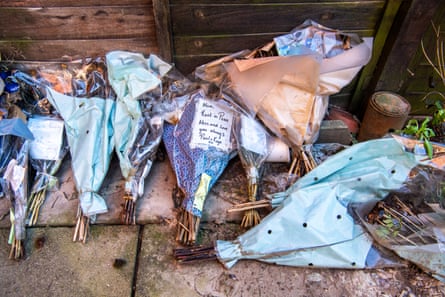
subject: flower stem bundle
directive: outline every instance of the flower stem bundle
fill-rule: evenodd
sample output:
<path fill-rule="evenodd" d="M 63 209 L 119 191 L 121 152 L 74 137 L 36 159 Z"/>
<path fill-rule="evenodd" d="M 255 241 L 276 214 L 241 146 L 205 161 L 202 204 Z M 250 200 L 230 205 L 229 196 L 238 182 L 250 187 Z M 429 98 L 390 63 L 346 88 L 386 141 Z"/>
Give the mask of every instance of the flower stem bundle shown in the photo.
<path fill-rule="evenodd" d="M 249 172 L 248 177 L 248 183 L 247 187 L 248 191 L 248 201 L 253 202 L 257 201 L 258 191 L 258 181 L 259 177 L 258 168 L 254 167 L 250 167 L 248 171 Z M 245 211 L 241 224 L 242 227 L 247 228 L 257 225 L 261 220 L 261 218 L 257 210 L 258 209 L 249 209 Z"/>
<path fill-rule="evenodd" d="M 68 152 L 68 148 L 66 145 L 63 147 L 61 147 L 58 159 L 56 160 L 34 159 L 31 158 L 31 164 L 37 171 L 32 189 L 30 195 L 28 199 L 27 213 L 28 225 L 33 227 L 37 223 L 39 216 L 41 208 L 46 198 L 47 190 L 53 187 L 57 184 L 57 180 L 55 176 L 61 165 L 63 161 L 65 156 Z"/>
<path fill-rule="evenodd" d="M 136 224 L 136 214 L 135 209 L 136 205 L 133 197 L 132 194 L 127 192 L 127 193 L 123 196 L 124 202 L 122 213 L 122 222 L 127 225 Z"/>
<path fill-rule="evenodd" d="M 195 244 L 200 224 L 200 217 L 196 216 L 184 209 L 181 209 L 178 220 L 178 226 L 177 231 L 176 240 L 186 245 L 191 245 Z"/>
<path fill-rule="evenodd" d="M 252 117 L 244 115 L 240 115 L 237 122 L 236 132 L 238 147 L 238 154 L 246 172 L 247 180 L 248 203 L 255 203 L 258 199 L 261 170 L 264 163 L 271 151 L 270 144 L 270 136 L 262 126 Z M 257 209 L 259 206 L 255 204 L 255 208 L 251 207 L 246 209 L 240 225 L 244 228 L 250 228 L 260 223 L 261 219 L 260 215 Z"/>
<path fill-rule="evenodd" d="M 41 207 L 45 199 L 46 195 L 46 188 L 44 188 L 37 192 L 32 192 L 29 198 L 28 203 L 28 218 L 29 220 L 28 225 L 30 226 L 34 226 L 37 222 L 39 216 L 40 210 Z"/>
<path fill-rule="evenodd" d="M 310 145 L 305 146 L 301 146 L 294 148 L 293 153 L 294 151 L 293 159 L 288 174 L 300 177 L 304 176 L 306 174 L 312 170 L 317 166 L 315 159 L 314 159 L 310 150 Z"/>
<path fill-rule="evenodd" d="M 11 226 L 9 238 L 8 242 L 11 246 L 10 252 L 9 255 L 9 259 L 13 259 L 17 260 L 23 258 L 24 254 L 22 240 L 16 237 L 15 230 L 15 220 L 14 209 L 10 207 L 10 214 Z"/>
<path fill-rule="evenodd" d="M 73 241 L 74 242 L 79 242 L 86 243 L 88 232 L 90 221 L 90 220 L 89 216 L 85 216 L 82 211 L 80 206 L 79 205 L 78 210 L 76 217 L 76 224 L 74 232 Z"/>
<path fill-rule="evenodd" d="M 232 133 L 233 111 L 227 103 L 221 100 L 210 100 L 202 89 L 193 93 L 185 106 L 180 118 L 176 124 L 167 124 L 164 129 L 163 138 L 166 150 L 177 179 L 178 186 L 185 195 L 179 212 L 176 238 L 180 243 L 190 245 L 195 244 L 204 207 L 204 203 L 211 188 L 222 173 L 233 155 L 234 145 Z"/>

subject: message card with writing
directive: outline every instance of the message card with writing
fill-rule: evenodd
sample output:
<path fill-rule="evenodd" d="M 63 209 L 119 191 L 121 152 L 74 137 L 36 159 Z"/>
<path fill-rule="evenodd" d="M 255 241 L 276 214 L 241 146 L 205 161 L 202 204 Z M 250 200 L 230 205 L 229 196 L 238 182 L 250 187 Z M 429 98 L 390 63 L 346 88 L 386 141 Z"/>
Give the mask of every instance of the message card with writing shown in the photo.
<path fill-rule="evenodd" d="M 191 148 L 202 148 L 204 149 L 211 146 L 227 152 L 231 147 L 231 138 L 230 138 L 233 120 L 233 112 L 224 106 L 208 100 L 200 99 L 197 103 L 192 127 Z"/>

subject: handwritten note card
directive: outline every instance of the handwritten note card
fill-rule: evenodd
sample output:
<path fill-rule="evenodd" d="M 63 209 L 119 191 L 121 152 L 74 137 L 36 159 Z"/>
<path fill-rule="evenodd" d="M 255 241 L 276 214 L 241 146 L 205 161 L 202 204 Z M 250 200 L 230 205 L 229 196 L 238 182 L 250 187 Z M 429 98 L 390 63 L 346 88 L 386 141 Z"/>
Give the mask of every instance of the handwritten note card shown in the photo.
<path fill-rule="evenodd" d="M 233 112 L 214 102 L 202 99 L 197 102 L 194 119 L 192 125 L 192 132 L 191 147 L 194 148 L 198 147 L 205 149 L 210 146 L 217 148 L 224 151 L 228 151 L 231 147 L 230 138 L 233 119 Z"/>
<path fill-rule="evenodd" d="M 63 120 L 56 119 L 52 118 L 36 117 L 34 118 L 30 118 L 28 122 L 28 127 L 33 134 L 34 138 L 30 145 L 30 154 L 31 158 L 35 159 L 52 160 L 58 160 L 60 151 L 62 145 L 64 124 Z"/>

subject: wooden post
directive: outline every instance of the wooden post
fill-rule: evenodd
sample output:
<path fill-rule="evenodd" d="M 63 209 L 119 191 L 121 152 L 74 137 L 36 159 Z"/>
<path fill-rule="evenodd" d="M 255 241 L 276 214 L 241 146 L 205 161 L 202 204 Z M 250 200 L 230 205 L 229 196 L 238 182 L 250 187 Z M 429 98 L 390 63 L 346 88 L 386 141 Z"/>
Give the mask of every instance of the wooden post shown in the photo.
<path fill-rule="evenodd" d="M 153 0 L 153 9 L 155 21 L 156 29 L 156 35 L 158 43 L 161 58 L 169 63 L 173 63 L 173 57 L 172 36 L 170 14 L 170 0 Z"/>
<path fill-rule="evenodd" d="M 355 111 L 359 117 L 363 116 L 367 104 L 370 97 L 375 91 L 383 90 L 399 93 L 406 79 L 409 78 L 409 66 L 415 55 L 420 45 L 420 42 L 425 32 L 430 26 L 435 14 L 439 11 L 443 1 L 439 0 L 424 1 L 420 0 L 404 0 L 394 23 L 390 29 L 388 38 L 382 47 L 381 54 L 373 72 L 368 74 L 368 83 L 364 83 L 357 87 L 350 109 Z"/>
<path fill-rule="evenodd" d="M 363 107 L 366 107 L 368 95 L 366 91 L 369 87 L 370 83 L 375 72 L 376 67 L 388 38 L 390 31 L 403 0 L 396 0 L 394 1 L 388 1 L 378 29 L 375 35 L 371 60 L 364 68 L 361 73 L 349 106 L 349 111 L 360 116 L 361 117 L 364 113 Z"/>

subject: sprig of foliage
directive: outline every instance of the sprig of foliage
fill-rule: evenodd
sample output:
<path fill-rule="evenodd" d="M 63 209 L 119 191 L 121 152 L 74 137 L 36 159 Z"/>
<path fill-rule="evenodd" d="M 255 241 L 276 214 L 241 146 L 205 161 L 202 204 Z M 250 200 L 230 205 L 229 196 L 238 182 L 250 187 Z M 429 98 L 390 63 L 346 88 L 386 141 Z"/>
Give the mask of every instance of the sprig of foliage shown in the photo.
<path fill-rule="evenodd" d="M 433 157 L 433 147 L 430 141 L 430 138 L 435 136 L 434 132 L 429 126 L 431 119 L 426 117 L 420 125 L 419 124 L 418 120 L 414 119 L 410 119 L 406 125 L 401 131 L 402 134 L 414 136 L 417 140 L 423 141 L 424 147 L 427 154 L 430 159 Z"/>
<path fill-rule="evenodd" d="M 398 236 L 400 232 L 401 227 L 401 223 L 400 219 L 395 218 L 390 215 L 386 214 L 385 214 L 383 218 L 380 222 L 381 227 L 376 230 L 377 235 L 384 238 L 392 237 L 394 238 Z"/>

